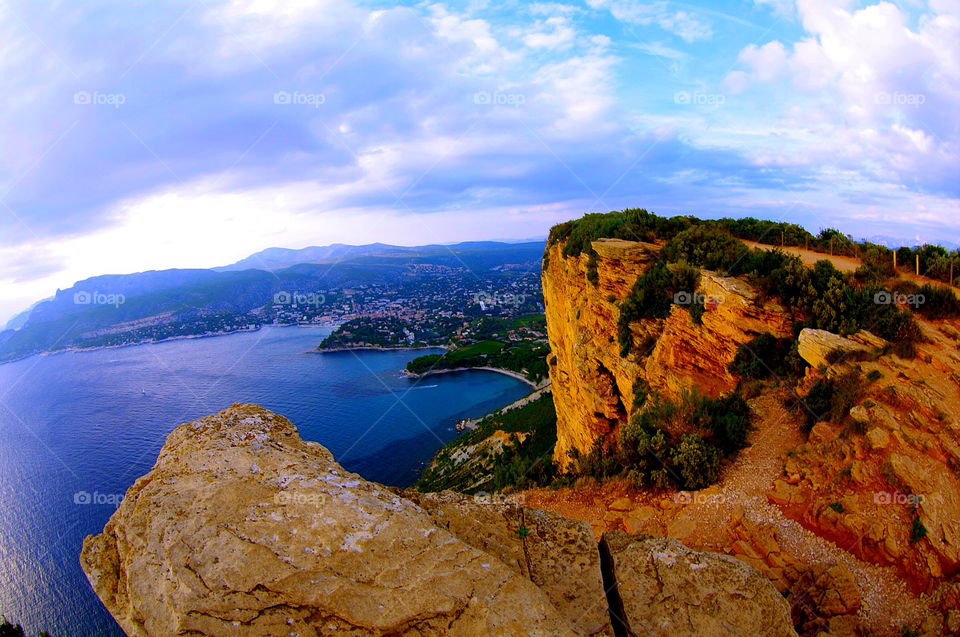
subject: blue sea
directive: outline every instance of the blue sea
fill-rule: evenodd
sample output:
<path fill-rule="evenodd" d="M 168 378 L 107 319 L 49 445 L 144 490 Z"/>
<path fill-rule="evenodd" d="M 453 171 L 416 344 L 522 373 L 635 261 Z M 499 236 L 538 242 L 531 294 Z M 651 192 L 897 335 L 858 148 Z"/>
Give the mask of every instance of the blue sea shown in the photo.
<path fill-rule="evenodd" d="M 0 366 L 0 613 L 23 625 L 29 636 L 45 629 L 58 636 L 123 634 L 92 591 L 78 564 L 83 537 L 100 532 L 126 489 L 151 468 L 167 434 L 179 424 L 220 410 L 236 402 L 256 402 L 291 419 L 304 439 L 320 442 L 347 468 L 375 481 L 404 487 L 416 479 L 417 471 L 442 444 L 454 438 L 457 419 L 479 416 L 525 395 L 530 388 L 513 378 L 491 372 L 471 371 L 412 380 L 400 375 L 407 361 L 427 351 L 309 353 L 331 329 L 325 328 L 266 327 L 258 331 L 93 351 L 37 356 Z"/>

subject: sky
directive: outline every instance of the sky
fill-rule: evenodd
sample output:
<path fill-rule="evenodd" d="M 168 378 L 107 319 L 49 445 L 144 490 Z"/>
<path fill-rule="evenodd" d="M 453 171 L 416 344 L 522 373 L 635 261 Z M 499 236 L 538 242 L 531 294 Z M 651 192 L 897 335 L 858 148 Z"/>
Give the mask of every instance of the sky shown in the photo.
<path fill-rule="evenodd" d="M 191 2 L 0 2 L 0 325 L 15 312 L 87 276 L 177 267 L 226 265 L 267 247 L 381 242 L 411 245 L 469 240 L 543 238 L 552 224 L 590 212 L 640 207 L 665 215 L 753 216 L 801 223 L 813 231 L 832 226 L 857 237 L 883 235 L 921 242 L 960 241 L 960 0 L 878 2 L 759 0 L 690 3 L 617 0 L 382 3 L 339 0 L 198 0 Z"/>

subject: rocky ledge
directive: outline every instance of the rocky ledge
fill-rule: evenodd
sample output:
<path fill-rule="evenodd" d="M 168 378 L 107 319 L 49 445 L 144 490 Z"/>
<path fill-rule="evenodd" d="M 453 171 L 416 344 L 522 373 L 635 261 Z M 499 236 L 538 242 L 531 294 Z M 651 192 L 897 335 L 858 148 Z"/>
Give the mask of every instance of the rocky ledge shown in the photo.
<path fill-rule="evenodd" d="M 345 471 L 322 445 L 302 440 L 290 421 L 253 404 L 236 406 L 177 428 L 170 434 L 152 470 L 134 483 L 100 535 L 85 538 L 80 562 L 95 591 L 128 635 L 528 635 L 721 634 L 794 635 L 788 603 L 757 570 L 727 556 L 690 550 L 676 540 L 618 533 L 605 536 L 598 547 L 589 525 L 497 498 L 473 498 L 449 492 L 426 494 L 396 491 Z"/>

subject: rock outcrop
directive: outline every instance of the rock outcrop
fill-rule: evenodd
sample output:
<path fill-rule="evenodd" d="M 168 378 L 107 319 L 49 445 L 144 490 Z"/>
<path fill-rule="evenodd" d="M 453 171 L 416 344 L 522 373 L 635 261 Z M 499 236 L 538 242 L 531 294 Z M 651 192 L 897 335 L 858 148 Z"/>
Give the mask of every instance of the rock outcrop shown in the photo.
<path fill-rule="evenodd" d="M 237 405 L 179 428 L 170 434 L 152 470 L 134 483 L 101 534 L 85 539 L 80 562 L 93 588 L 128 635 L 501 635 L 612 635 L 606 592 L 615 576 L 625 614 L 639 626 L 648 614 L 663 628 L 685 634 L 715 634 L 712 613 L 736 613 L 746 619 L 730 625 L 759 627 L 765 635 L 792 635 L 788 608 L 774 588 L 748 565 L 732 566 L 725 557 L 690 550 L 676 543 L 669 546 L 617 539 L 612 569 L 603 566 L 590 526 L 504 499 L 477 499 L 448 492 L 427 495 L 393 490 L 345 471 L 321 445 L 301 440 L 291 422 L 255 405 Z M 668 602 L 653 593 L 666 585 L 677 592 Z M 678 557 L 669 565 L 662 558 L 665 550 Z"/>
<path fill-rule="evenodd" d="M 646 538 L 615 531 L 604 535 L 601 548 L 607 554 L 617 583 L 616 590 L 623 607 L 623 622 L 630 635 L 721 635 L 732 634 L 766 636 L 794 634 L 790 619 L 790 606 L 762 574 L 741 561 L 730 556 L 693 551 L 671 537 Z"/>
<path fill-rule="evenodd" d="M 858 393 L 846 423 L 819 422 L 814 425 L 807 441 L 785 459 L 784 474 L 773 486 L 768 497 L 788 515 L 866 561 L 896 567 L 916 591 L 931 592 L 940 582 L 960 575 L 960 479 L 956 470 L 960 463 L 960 359 L 954 327 L 946 322 L 936 324 L 920 321 L 925 339 L 918 346 L 918 357 L 909 360 L 890 355 L 859 360 L 857 356 L 846 356 L 823 370 L 827 375 L 854 374 Z M 851 340 L 828 334 L 807 341 L 830 344 L 825 348 L 807 348 L 807 357 L 811 351 L 831 350 L 837 343 L 861 341 L 856 335 Z M 812 369 L 804 383 L 810 385 L 821 376 Z"/>
<path fill-rule="evenodd" d="M 737 378 L 727 370 L 739 346 L 765 331 L 781 338 L 791 335 L 792 316 L 780 305 L 765 300 L 744 281 L 703 271 L 699 288 L 692 292 L 710 300 L 700 325 L 693 322 L 686 306 L 674 305 L 668 318 L 637 321 L 630 325 L 633 344 L 630 355 L 623 357 L 616 337 L 620 302 L 628 296 L 637 278 L 658 260 L 658 245 L 614 239 L 594 240 L 598 278 L 595 286 L 586 279 L 588 256 L 564 257 L 562 242 L 548 247 L 542 277 L 549 340 L 552 354 L 548 361 L 558 420 L 558 437 L 554 461 L 566 465 L 568 449 L 588 452 L 596 440 L 613 435 L 633 408 L 634 384 L 640 377 L 668 398 L 676 398 L 682 391 L 694 388 L 713 397 L 736 388 Z"/>
<path fill-rule="evenodd" d="M 847 338 L 825 330 L 806 328 L 800 331 L 798 339 L 798 353 L 813 369 L 829 368 L 833 363 L 843 359 L 855 359 L 887 344 L 885 340 L 863 330 Z"/>

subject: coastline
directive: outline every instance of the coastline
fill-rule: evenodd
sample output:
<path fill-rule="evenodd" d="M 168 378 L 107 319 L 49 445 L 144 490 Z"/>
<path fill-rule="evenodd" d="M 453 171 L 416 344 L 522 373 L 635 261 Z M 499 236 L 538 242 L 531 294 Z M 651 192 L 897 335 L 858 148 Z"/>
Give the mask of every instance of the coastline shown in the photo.
<path fill-rule="evenodd" d="M 292 324 L 278 324 L 266 323 L 254 328 L 237 330 L 173 336 L 160 339 L 146 339 L 138 341 L 120 344 L 83 347 L 70 347 L 53 350 L 44 350 L 7 360 L 0 361 L 0 365 L 18 362 L 36 356 L 45 356 L 69 353 L 81 353 L 138 346 L 149 344 L 157 344 L 180 340 L 210 338 L 232 335 L 242 333 L 253 333 L 261 331 L 264 327 L 272 327 L 285 328 L 289 327 L 308 328 L 317 328 L 332 327 L 328 325 Z"/>
<path fill-rule="evenodd" d="M 474 430 L 485 418 L 498 411 L 502 413 L 518 408 L 538 399 L 545 394 L 552 391 L 551 383 L 548 378 L 539 388 L 528 394 L 503 407 L 478 417 L 470 419 L 465 419 L 457 423 L 457 430 L 460 431 Z"/>
<path fill-rule="evenodd" d="M 460 372 L 478 370 L 489 371 L 509 376 L 521 381 L 537 390 L 541 389 L 549 384 L 549 380 L 542 381 L 538 384 L 517 372 L 501 368 L 482 366 L 478 367 L 462 367 L 456 368 L 434 369 L 418 374 L 410 372 L 404 369 L 402 373 L 410 378 L 418 379 L 429 376 Z"/>
<path fill-rule="evenodd" d="M 396 347 L 374 346 L 357 346 L 321 349 L 317 348 L 309 350 L 305 353 L 319 354 L 341 352 L 362 351 L 402 351 L 425 350 L 431 350 L 436 349 L 447 350 L 447 346 L 437 345 L 429 345 L 427 346 L 408 346 Z"/>

